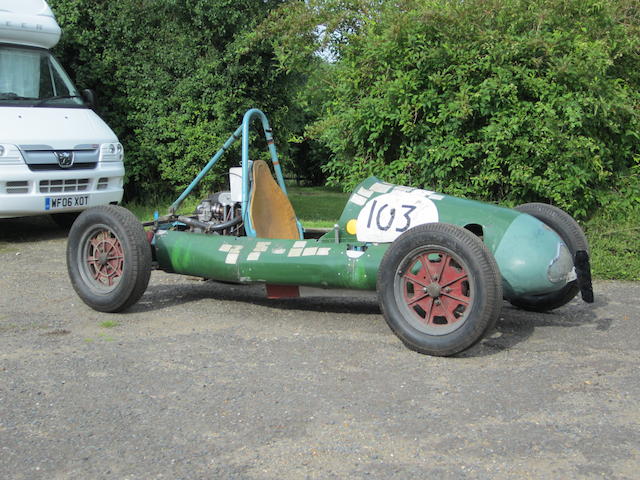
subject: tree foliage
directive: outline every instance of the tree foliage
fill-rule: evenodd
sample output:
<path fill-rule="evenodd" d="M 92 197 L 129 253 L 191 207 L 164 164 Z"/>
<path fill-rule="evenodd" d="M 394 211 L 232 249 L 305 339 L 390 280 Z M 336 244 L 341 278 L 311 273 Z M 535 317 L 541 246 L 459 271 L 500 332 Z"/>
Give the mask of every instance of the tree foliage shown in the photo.
<path fill-rule="evenodd" d="M 63 38 L 56 51 L 81 88 L 93 88 L 98 92 L 100 113 L 125 145 L 128 195 L 171 192 L 183 188 L 239 125 L 246 110 L 256 106 L 269 114 L 280 147 L 292 134 L 301 133 L 303 112 L 290 101 L 301 79 L 299 75 L 278 68 L 271 43 L 255 36 L 255 29 L 282 0 L 222 0 L 214 2 L 203 0 L 49 0 L 63 31 Z M 237 149 L 224 157 L 227 163 L 236 163 L 240 156 Z"/>
<path fill-rule="evenodd" d="M 125 143 L 129 193 L 165 192 L 184 187 L 241 120 L 244 110 L 256 106 L 268 113 L 291 172 L 319 183 L 326 174 L 330 183 L 348 189 L 370 174 L 398 183 L 416 185 L 456 194 L 510 202 L 549 201 L 579 216 L 587 216 L 596 204 L 605 205 L 614 197 L 640 203 L 640 10 L 636 0 L 226 0 L 211 2 L 202 0 L 49 0 L 65 33 L 57 50 L 79 86 L 97 89 L 101 101 L 99 111 Z M 225 157 L 235 163 L 238 154 Z"/>
<path fill-rule="evenodd" d="M 583 217 L 626 175 L 624 184 L 638 185 L 632 169 L 640 157 L 640 9 L 632 0 L 440 0 L 369 2 L 353 2 L 336 18 L 335 6 L 340 0 L 317 0 L 300 3 L 285 14 L 289 28 L 278 44 L 281 62 L 300 63 L 298 43 L 311 40 L 317 47 L 328 40 L 338 59 L 331 73 L 319 120 L 307 129 L 327 146 L 333 155 L 325 168 L 330 182 L 348 189 L 370 174 L 402 184 L 421 185 L 451 193 L 514 202 L 547 200 Z M 335 28 L 320 36 L 317 24 Z"/>

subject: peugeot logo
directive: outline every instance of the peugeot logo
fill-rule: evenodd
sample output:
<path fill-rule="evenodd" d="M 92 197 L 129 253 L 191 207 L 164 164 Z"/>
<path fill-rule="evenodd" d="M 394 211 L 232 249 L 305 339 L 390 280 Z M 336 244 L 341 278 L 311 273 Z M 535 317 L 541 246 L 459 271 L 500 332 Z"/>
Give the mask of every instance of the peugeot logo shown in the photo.
<path fill-rule="evenodd" d="M 62 168 L 69 168 L 73 165 L 74 159 L 73 152 L 67 151 L 62 151 L 58 152 L 55 152 L 58 162 L 59 166 Z"/>

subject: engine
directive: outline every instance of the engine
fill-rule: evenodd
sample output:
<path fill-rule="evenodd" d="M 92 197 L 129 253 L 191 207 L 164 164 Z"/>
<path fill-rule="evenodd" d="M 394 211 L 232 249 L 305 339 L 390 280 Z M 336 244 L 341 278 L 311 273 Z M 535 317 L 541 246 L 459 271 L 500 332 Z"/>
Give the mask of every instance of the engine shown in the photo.
<path fill-rule="evenodd" d="M 198 205 L 193 216 L 179 216 L 178 220 L 187 225 L 190 231 L 198 233 L 205 233 L 225 235 L 240 236 L 244 235 L 244 231 L 241 213 L 241 204 L 232 200 L 231 192 L 227 191 L 223 191 L 212 194 Z"/>

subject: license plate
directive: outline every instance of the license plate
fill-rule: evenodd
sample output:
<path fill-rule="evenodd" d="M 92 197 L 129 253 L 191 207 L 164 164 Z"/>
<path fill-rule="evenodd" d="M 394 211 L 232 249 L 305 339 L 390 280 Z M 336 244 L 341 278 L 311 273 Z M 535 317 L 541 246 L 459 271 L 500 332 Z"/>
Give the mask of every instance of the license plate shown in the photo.
<path fill-rule="evenodd" d="M 45 211 L 80 208 L 86 207 L 88 204 L 89 195 L 83 195 L 81 196 L 67 196 L 45 197 Z"/>

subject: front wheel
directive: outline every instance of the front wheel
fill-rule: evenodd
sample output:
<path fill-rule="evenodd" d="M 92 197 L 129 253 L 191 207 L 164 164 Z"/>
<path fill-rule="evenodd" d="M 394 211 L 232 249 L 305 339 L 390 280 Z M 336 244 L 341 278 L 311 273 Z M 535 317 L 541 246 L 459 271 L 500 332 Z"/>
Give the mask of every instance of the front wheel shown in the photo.
<path fill-rule="evenodd" d="M 151 249 L 142 226 L 135 216 L 127 210 L 118 206 L 99 206 L 84 211 L 78 218 L 70 230 L 67 246 L 67 268 L 72 285 L 76 292 L 87 305 L 96 310 L 106 312 L 116 312 L 124 310 L 136 302 L 145 291 L 149 281 L 151 269 Z"/>
<path fill-rule="evenodd" d="M 381 309 L 389 326 L 408 348 L 429 355 L 446 356 L 458 353 L 477 343 L 495 324 L 502 308 L 502 289 L 501 276 L 494 258 L 479 238 L 468 231 L 454 225 L 439 223 L 431 223 L 416 227 L 404 233 L 394 241 L 385 254 L 379 268 L 377 289 Z"/>

